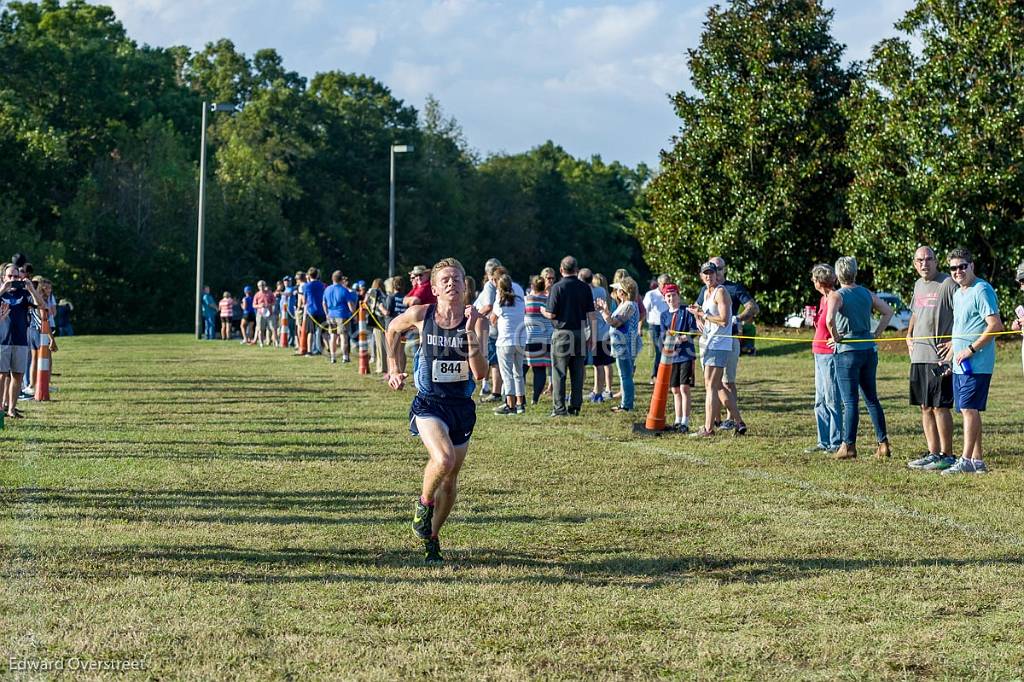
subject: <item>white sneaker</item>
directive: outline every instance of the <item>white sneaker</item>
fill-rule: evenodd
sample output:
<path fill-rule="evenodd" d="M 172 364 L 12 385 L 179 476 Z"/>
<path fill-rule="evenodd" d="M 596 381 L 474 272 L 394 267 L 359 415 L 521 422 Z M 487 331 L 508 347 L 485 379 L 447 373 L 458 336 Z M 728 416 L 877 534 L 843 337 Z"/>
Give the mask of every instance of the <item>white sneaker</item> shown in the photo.
<path fill-rule="evenodd" d="M 960 457 L 956 461 L 951 467 L 942 471 L 941 475 L 967 474 L 982 473 L 986 472 L 983 461 L 981 464 L 981 471 L 979 471 L 973 460 Z"/>

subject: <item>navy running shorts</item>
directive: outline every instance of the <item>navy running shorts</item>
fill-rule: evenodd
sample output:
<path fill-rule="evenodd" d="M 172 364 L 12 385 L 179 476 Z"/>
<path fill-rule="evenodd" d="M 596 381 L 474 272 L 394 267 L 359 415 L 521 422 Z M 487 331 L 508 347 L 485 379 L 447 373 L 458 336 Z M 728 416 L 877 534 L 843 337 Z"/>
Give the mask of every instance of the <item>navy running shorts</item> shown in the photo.
<path fill-rule="evenodd" d="M 416 418 L 438 420 L 446 426 L 452 444 L 457 447 L 467 443 L 470 439 L 476 423 L 476 409 L 475 404 L 471 398 L 455 401 L 440 401 L 418 394 L 413 400 L 410 408 L 409 417 L 410 423 L 409 428 L 412 435 L 419 436 Z"/>

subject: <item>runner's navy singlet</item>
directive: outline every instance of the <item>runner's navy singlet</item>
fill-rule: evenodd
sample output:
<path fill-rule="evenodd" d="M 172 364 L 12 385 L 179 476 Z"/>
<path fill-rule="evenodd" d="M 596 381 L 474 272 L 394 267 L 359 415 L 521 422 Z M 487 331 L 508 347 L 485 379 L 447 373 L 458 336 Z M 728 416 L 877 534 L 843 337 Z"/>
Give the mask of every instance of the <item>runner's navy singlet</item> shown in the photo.
<path fill-rule="evenodd" d="M 472 399 L 475 386 L 468 360 L 468 342 L 465 324 L 461 323 L 456 328 L 448 329 L 441 327 L 435 319 L 436 304 L 431 304 L 428 308 L 423 324 L 419 347 L 415 359 L 414 380 L 420 396 L 436 400 L 457 400 Z"/>

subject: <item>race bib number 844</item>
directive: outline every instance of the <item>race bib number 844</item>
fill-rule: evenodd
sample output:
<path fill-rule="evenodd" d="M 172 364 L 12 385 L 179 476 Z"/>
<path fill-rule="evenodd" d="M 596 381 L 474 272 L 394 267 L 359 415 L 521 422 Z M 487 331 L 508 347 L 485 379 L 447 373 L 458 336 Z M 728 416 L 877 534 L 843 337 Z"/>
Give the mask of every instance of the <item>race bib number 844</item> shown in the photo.
<path fill-rule="evenodd" d="M 440 360 L 434 359 L 432 365 L 432 381 L 435 383 L 450 383 L 468 381 L 469 377 L 469 365 L 468 361 L 458 361 Z"/>

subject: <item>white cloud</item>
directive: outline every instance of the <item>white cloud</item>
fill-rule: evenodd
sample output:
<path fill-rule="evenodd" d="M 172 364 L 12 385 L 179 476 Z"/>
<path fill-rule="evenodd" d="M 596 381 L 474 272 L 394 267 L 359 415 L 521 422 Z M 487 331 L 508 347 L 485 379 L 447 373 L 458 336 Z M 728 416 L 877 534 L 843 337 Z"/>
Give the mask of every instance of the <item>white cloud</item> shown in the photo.
<path fill-rule="evenodd" d="M 378 33 L 376 29 L 368 27 L 353 27 L 346 32 L 342 43 L 347 51 L 363 57 L 369 54 L 377 44 L 378 40 Z"/>
<path fill-rule="evenodd" d="M 578 50 L 588 53 L 604 53 L 629 47 L 644 38 L 648 31 L 655 26 L 660 14 L 660 8 L 653 2 L 643 2 L 639 4 L 619 6 L 613 5 L 595 8 L 583 8 L 577 7 L 566 9 L 554 19 L 561 32 L 569 35 Z"/>
<path fill-rule="evenodd" d="M 522 151 L 551 138 L 579 157 L 599 153 L 608 160 L 657 163 L 658 153 L 679 126 L 666 95 L 689 87 L 686 50 L 697 45 L 706 12 L 712 0 L 97 0 L 111 4 L 134 40 L 155 45 L 185 44 L 200 50 L 206 42 L 226 36 L 248 55 L 265 46 L 277 49 L 288 67 L 308 77 L 331 68 L 374 75 L 406 102 L 420 107 L 428 92 L 437 96 L 447 112 L 462 121 L 470 144 L 485 152 L 497 150 Z M 915 0 L 825 0 L 835 11 L 834 36 L 850 46 L 845 59 L 863 59 L 880 39 L 895 34 L 892 25 Z"/>
<path fill-rule="evenodd" d="M 473 0 L 435 0 L 421 16 L 419 20 L 423 30 L 430 34 L 437 34 L 447 31 L 470 11 L 474 4 Z"/>
<path fill-rule="evenodd" d="M 436 65 L 414 63 L 405 61 L 397 61 L 393 66 L 385 83 L 398 95 L 405 98 L 423 99 L 429 94 L 437 90 L 444 70 Z"/>

